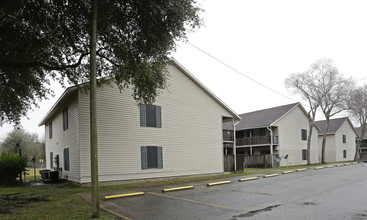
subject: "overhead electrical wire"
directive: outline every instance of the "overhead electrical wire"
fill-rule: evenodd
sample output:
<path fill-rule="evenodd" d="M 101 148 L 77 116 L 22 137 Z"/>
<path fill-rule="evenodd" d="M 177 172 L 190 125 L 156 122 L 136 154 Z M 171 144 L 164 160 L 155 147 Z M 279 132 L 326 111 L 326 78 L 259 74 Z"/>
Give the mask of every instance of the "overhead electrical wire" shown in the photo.
<path fill-rule="evenodd" d="M 273 92 L 294 102 L 300 102 L 295 100 L 277 91 L 262 83 L 243 73 L 231 66 L 205 51 L 204 50 L 189 42 L 186 42 L 190 45 L 199 51 L 210 57 L 216 61 L 227 67 L 232 70 L 241 75 L 252 81 Z"/>

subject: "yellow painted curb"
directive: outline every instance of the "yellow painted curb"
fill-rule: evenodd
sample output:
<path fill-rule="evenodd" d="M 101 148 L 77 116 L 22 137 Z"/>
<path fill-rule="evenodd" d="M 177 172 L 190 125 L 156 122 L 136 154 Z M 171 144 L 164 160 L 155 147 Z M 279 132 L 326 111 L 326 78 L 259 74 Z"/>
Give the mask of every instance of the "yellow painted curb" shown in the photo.
<path fill-rule="evenodd" d="M 326 168 L 334 168 L 336 166 L 332 165 L 328 165 L 330 166 L 326 166 Z"/>
<path fill-rule="evenodd" d="M 351 163 L 354 165 L 358 163 L 356 162 Z"/>
<path fill-rule="evenodd" d="M 162 192 L 179 191 L 177 190 L 181 190 L 192 189 L 195 187 L 193 186 L 182 186 L 184 187 L 179 187 L 173 188 L 163 189 Z"/>
<path fill-rule="evenodd" d="M 341 167 L 345 165 L 343 164 L 338 164 L 340 165 L 336 165 L 336 167 Z"/>
<path fill-rule="evenodd" d="M 359 164 L 363 164 L 365 162 L 359 162 Z"/>
<path fill-rule="evenodd" d="M 322 166 L 323 167 L 318 167 L 314 168 L 314 170 L 318 170 L 326 168 Z"/>
<path fill-rule="evenodd" d="M 344 164 L 344 166 L 348 166 L 352 164 L 349 163 L 345 163 L 347 164 Z"/>
<path fill-rule="evenodd" d="M 232 182 L 230 181 L 222 181 L 220 182 L 208 183 L 207 186 L 213 186 L 217 185 L 228 184 Z"/>
<path fill-rule="evenodd" d="M 303 171 L 305 171 L 309 169 L 307 168 L 302 168 L 300 169 L 295 170 L 298 172 Z"/>
<path fill-rule="evenodd" d="M 284 171 L 283 174 L 287 174 L 295 172 L 293 171 L 295 170 L 290 170 L 288 171 Z"/>
<path fill-rule="evenodd" d="M 240 182 L 254 180 L 259 178 L 257 177 L 251 177 L 249 178 L 239 179 Z"/>
<path fill-rule="evenodd" d="M 279 174 L 277 173 L 275 174 L 264 175 L 263 178 L 274 177 L 275 176 L 279 176 Z"/>
<path fill-rule="evenodd" d="M 105 196 L 104 199 L 109 199 L 116 198 L 126 197 L 137 196 L 146 194 L 143 192 L 135 192 L 137 193 L 133 193 L 125 194 L 115 195 Z"/>

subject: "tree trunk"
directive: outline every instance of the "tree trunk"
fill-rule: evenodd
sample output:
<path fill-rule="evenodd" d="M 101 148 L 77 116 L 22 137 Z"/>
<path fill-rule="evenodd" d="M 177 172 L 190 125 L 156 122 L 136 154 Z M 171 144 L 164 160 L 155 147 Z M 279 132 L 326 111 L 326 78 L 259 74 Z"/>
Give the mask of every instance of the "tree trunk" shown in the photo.
<path fill-rule="evenodd" d="M 99 196 L 98 181 L 98 148 L 97 123 L 96 100 L 96 89 L 97 85 L 96 78 L 96 47 L 97 25 L 97 0 L 92 0 L 92 11 L 91 22 L 90 45 L 90 139 L 91 173 L 92 195 L 92 217 L 97 219 L 100 215 Z"/>
<path fill-rule="evenodd" d="M 323 135 L 322 146 L 322 163 L 324 164 L 326 163 L 325 158 L 326 139 L 329 126 L 329 117 L 327 117 L 326 120 L 325 131 Z"/>
<path fill-rule="evenodd" d="M 310 165 L 311 163 L 311 142 L 313 131 L 314 124 L 313 120 L 309 117 L 309 133 L 307 141 L 307 164 Z"/>

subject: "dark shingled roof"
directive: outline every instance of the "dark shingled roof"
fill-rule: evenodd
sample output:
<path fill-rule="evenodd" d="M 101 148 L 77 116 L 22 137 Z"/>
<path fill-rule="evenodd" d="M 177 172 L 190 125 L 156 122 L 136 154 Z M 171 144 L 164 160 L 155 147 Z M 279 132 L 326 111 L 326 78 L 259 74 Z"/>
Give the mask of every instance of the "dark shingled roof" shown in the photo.
<path fill-rule="evenodd" d="M 291 104 L 265 109 L 247 113 L 241 114 L 239 115 L 242 119 L 236 126 L 236 130 L 239 130 L 257 128 L 268 127 L 287 113 L 292 109 L 301 103 L 294 103 L 292 104 Z M 232 124 L 232 122 L 228 122 L 223 124 L 223 129 L 226 130 L 231 130 L 233 129 Z"/>
<path fill-rule="evenodd" d="M 344 121 L 348 119 L 348 117 L 342 117 L 344 118 L 330 119 L 329 123 L 328 134 L 332 134 L 336 133 L 336 132 L 344 122 Z M 320 129 L 319 134 L 320 135 L 325 133 L 325 130 L 326 120 L 321 120 L 323 121 L 317 121 L 315 122 Z"/>
<path fill-rule="evenodd" d="M 356 133 L 357 131 L 358 136 L 360 136 L 362 132 L 361 131 L 361 127 L 355 127 Z M 365 132 L 365 134 L 363 138 L 365 140 L 367 140 L 367 132 Z"/>

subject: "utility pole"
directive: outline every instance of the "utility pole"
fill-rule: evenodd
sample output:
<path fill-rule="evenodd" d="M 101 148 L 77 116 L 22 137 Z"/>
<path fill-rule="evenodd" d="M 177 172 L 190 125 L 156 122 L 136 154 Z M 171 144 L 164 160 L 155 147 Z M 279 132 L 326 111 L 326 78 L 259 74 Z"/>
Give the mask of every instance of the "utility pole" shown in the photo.
<path fill-rule="evenodd" d="M 96 91 L 97 87 L 96 78 L 96 49 L 97 27 L 97 0 L 92 0 L 92 10 L 91 21 L 90 44 L 90 139 L 91 173 L 92 195 L 92 218 L 99 218 L 100 214 L 99 194 L 98 183 L 98 149 L 97 124 Z"/>

